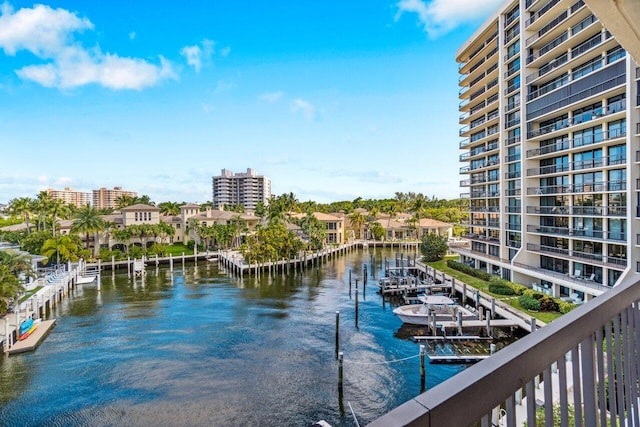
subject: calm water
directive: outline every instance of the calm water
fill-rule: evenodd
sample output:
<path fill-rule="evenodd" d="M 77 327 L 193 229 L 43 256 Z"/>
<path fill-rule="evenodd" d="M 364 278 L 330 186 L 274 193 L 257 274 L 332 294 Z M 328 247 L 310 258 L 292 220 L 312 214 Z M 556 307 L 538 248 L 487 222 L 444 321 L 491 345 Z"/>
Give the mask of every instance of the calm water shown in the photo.
<path fill-rule="evenodd" d="M 241 279 L 227 276 L 213 262 L 183 267 L 177 263 L 174 272 L 150 267 L 145 279 L 128 279 L 126 274 L 105 272 L 100 293 L 95 285 L 80 286 L 50 316 L 58 319 L 57 325 L 35 352 L 0 359 L 0 424 L 8 426 L 186 426 L 307 426 L 322 418 L 335 426 L 354 426 L 347 402 L 351 404 L 362 425 L 420 393 L 419 358 L 393 363 L 382 362 L 417 355 L 420 347 L 409 339 L 413 332 L 404 327 L 376 292 L 376 280 L 369 279 L 364 302 L 360 298 L 358 330 L 355 326 L 353 295 L 349 296 L 349 269 L 361 274 L 364 263 L 369 263 L 372 252 L 355 252 L 297 275 Z M 343 410 L 338 397 L 334 339 L 336 309 L 341 313 L 341 349 L 345 354 Z M 429 388 L 460 371 L 463 365 L 427 365 L 427 384 Z M 376 277 L 380 276 L 382 260 L 394 253 L 377 251 Z"/>

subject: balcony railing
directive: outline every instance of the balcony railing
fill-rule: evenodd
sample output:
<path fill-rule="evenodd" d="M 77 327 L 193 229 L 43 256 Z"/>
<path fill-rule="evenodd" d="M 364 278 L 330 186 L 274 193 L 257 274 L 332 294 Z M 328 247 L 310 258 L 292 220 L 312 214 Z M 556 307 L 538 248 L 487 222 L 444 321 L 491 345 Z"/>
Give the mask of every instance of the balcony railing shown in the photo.
<path fill-rule="evenodd" d="M 638 396 L 640 377 L 637 367 L 637 344 L 640 340 L 638 309 L 640 302 L 640 283 L 629 279 L 549 324 L 497 352 L 488 359 L 470 367 L 371 423 L 370 427 L 397 425 L 426 425 L 433 427 L 480 425 L 484 426 L 497 425 L 536 425 L 536 408 L 538 403 L 543 402 L 547 425 L 569 425 L 569 411 L 574 409 L 576 425 L 598 426 L 617 425 L 638 426 L 640 415 Z M 501 385 L 487 388 L 488 383 Z"/>
<path fill-rule="evenodd" d="M 527 187 L 527 195 L 539 195 L 556 194 L 573 193 L 592 192 L 615 191 L 626 191 L 626 180 L 621 180 L 619 181 L 608 181 L 592 182 L 580 184 L 558 185 L 535 187 Z"/>
<path fill-rule="evenodd" d="M 528 150 L 526 154 L 527 158 L 537 157 L 546 154 L 555 153 L 561 151 L 567 150 L 572 147 L 581 147 L 607 141 L 626 136 L 626 129 L 621 129 L 615 130 L 600 133 L 592 135 L 586 135 L 582 137 L 570 140 L 566 139 L 561 140 L 553 144 L 547 145 L 539 148 Z"/>
<path fill-rule="evenodd" d="M 550 174 L 561 173 L 571 171 L 578 171 L 593 168 L 598 168 L 606 166 L 617 165 L 626 163 L 626 158 L 624 154 L 596 158 L 589 160 L 578 161 L 574 162 L 550 165 L 537 168 L 533 168 L 527 169 L 527 176 L 545 175 Z"/>
<path fill-rule="evenodd" d="M 558 121 L 552 124 L 535 129 L 527 133 L 528 138 L 532 138 L 568 128 L 568 127 L 590 122 L 625 110 L 626 100 L 621 100 L 612 103 L 605 107 L 601 107 L 585 113 L 576 115 L 576 116 Z"/>
<path fill-rule="evenodd" d="M 617 216 L 621 217 L 626 216 L 627 208 L 622 206 L 621 207 L 615 206 L 575 206 L 571 207 L 567 206 L 527 206 L 526 210 L 528 214 L 551 215 L 559 215 L 590 216 Z"/>

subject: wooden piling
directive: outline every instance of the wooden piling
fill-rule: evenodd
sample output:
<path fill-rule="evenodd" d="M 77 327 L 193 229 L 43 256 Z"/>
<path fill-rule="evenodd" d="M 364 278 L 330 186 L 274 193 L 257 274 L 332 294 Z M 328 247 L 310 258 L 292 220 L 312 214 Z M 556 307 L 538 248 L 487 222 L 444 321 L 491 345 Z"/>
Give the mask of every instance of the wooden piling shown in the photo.
<path fill-rule="evenodd" d="M 421 389 L 420 393 L 423 393 L 425 391 L 426 377 L 426 369 L 425 365 L 426 353 L 426 348 L 424 344 L 420 344 L 420 377 Z"/>
<path fill-rule="evenodd" d="M 339 352 L 338 355 L 338 390 L 340 395 L 344 394 L 343 393 L 343 352 Z"/>
<path fill-rule="evenodd" d="M 339 316 L 340 312 L 336 310 L 336 319 L 335 338 L 335 353 L 336 359 L 338 358 L 339 350 Z"/>

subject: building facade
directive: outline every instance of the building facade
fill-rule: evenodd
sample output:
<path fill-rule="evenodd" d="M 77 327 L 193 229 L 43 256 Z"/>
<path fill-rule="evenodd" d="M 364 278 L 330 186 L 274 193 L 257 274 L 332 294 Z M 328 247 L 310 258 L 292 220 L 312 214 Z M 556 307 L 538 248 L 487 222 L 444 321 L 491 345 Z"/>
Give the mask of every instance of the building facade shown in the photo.
<path fill-rule="evenodd" d="M 458 51 L 460 94 L 460 137 L 462 186 L 469 190 L 460 196 L 469 198 L 470 223 L 467 237 L 471 242 L 470 249 L 455 249 L 467 264 L 557 296 L 582 301 L 598 295 L 640 270 L 640 124 L 639 67 L 582 0 L 520 0 L 505 2 Z"/>
<path fill-rule="evenodd" d="M 215 209 L 223 209 L 225 205 L 241 205 L 248 209 L 254 209 L 260 202 L 267 204 L 271 196 L 271 182 L 269 178 L 258 174 L 252 169 L 248 168 L 246 173 L 234 173 L 226 169 L 222 169 L 220 175 L 212 178 L 213 183 L 212 200 Z"/>
<path fill-rule="evenodd" d="M 137 197 L 137 192 L 122 190 L 122 187 L 115 187 L 112 189 L 108 189 L 103 187 L 99 189 L 92 191 L 93 206 L 97 209 L 115 209 L 117 206 L 117 199 L 122 196 Z"/>
<path fill-rule="evenodd" d="M 55 190 L 51 188 L 47 189 L 46 191 L 53 199 L 62 200 L 64 203 L 73 205 L 77 207 L 82 207 L 86 205 L 91 203 L 91 197 L 90 193 L 75 191 L 69 187 L 65 187 L 64 190 Z"/>

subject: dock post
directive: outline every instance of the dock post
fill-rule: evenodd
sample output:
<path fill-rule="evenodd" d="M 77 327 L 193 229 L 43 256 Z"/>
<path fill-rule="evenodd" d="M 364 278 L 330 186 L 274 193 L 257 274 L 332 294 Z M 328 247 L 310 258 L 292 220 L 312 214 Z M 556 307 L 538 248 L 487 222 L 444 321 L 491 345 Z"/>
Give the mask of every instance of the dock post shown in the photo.
<path fill-rule="evenodd" d="M 478 317 L 480 321 L 484 320 L 484 308 L 483 306 L 479 306 L 478 309 Z"/>
<path fill-rule="evenodd" d="M 342 396 L 343 392 L 343 352 L 339 352 L 338 355 L 338 389 L 340 397 Z"/>
<path fill-rule="evenodd" d="M 462 327 L 463 320 L 462 313 L 461 311 L 457 311 L 456 316 L 457 314 L 457 318 L 458 332 L 461 337 L 463 334 L 463 325 Z"/>
<path fill-rule="evenodd" d="M 460 304 L 464 306 L 466 303 L 467 286 L 465 282 L 463 282 L 462 287 L 462 296 Z"/>
<path fill-rule="evenodd" d="M 536 319 L 535 317 L 531 317 L 530 326 L 531 324 L 531 331 L 529 332 L 533 332 L 537 329 L 536 324 Z"/>
<path fill-rule="evenodd" d="M 184 272 L 185 264 L 185 254 L 186 253 L 182 252 L 182 266 Z"/>
<path fill-rule="evenodd" d="M 492 336 L 491 331 L 491 318 L 488 314 L 486 317 L 486 332 L 488 337 Z"/>
<path fill-rule="evenodd" d="M 339 350 L 339 316 L 340 312 L 336 310 L 336 320 L 335 339 L 335 351 L 336 359 L 338 358 Z"/>
<path fill-rule="evenodd" d="M 490 354 L 493 355 L 495 353 L 496 349 L 496 344 L 492 344 L 494 343 L 490 344 Z"/>
<path fill-rule="evenodd" d="M 424 344 L 420 344 L 420 374 L 421 392 L 422 394 L 425 390 L 425 385 L 426 373 L 425 364 L 426 348 Z"/>
<path fill-rule="evenodd" d="M 115 269 L 115 258 L 112 254 L 111 259 L 111 270 L 114 271 Z"/>
<path fill-rule="evenodd" d="M 355 282 L 356 285 L 355 290 L 355 325 L 356 329 L 359 329 L 358 322 L 359 303 L 358 298 L 358 279 L 356 279 Z"/>
<path fill-rule="evenodd" d="M 128 278 L 132 277 L 131 276 L 131 261 L 129 255 L 127 258 L 127 262 Z"/>
<path fill-rule="evenodd" d="M 436 317 L 435 313 L 432 313 L 432 328 L 433 336 L 437 336 L 437 328 Z"/>
<path fill-rule="evenodd" d="M 480 305 L 480 294 L 478 290 L 476 290 L 475 293 L 475 301 L 476 309 L 479 309 Z"/>
<path fill-rule="evenodd" d="M 173 272 L 173 260 L 171 252 L 169 255 L 169 266 L 170 272 Z M 219 261 L 221 259 L 220 255 L 219 257 Z"/>
<path fill-rule="evenodd" d="M 494 319 L 495 317 L 495 298 L 491 298 L 491 318 Z"/>
<path fill-rule="evenodd" d="M 159 265 L 158 255 L 156 252 L 155 257 L 155 265 L 157 269 Z"/>

